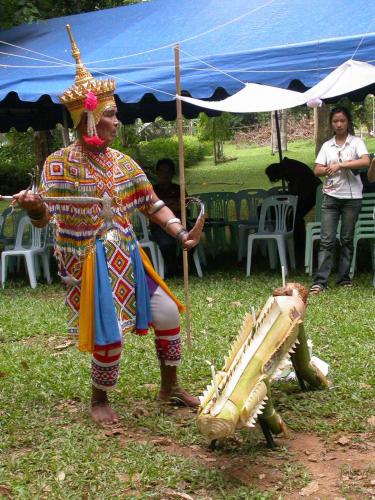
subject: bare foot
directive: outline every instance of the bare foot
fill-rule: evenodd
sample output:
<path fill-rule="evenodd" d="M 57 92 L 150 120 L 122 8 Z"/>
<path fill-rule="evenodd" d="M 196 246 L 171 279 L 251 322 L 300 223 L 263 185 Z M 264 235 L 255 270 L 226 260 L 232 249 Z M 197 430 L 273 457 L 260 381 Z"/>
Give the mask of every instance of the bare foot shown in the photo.
<path fill-rule="evenodd" d="M 168 393 L 167 391 L 161 389 L 159 393 L 159 399 L 164 402 L 172 404 L 180 405 L 185 406 L 192 408 L 198 408 L 200 404 L 200 400 L 196 397 L 187 392 L 186 390 L 178 386 L 174 388 Z"/>
<path fill-rule="evenodd" d="M 90 414 L 95 423 L 102 425 L 111 425 L 119 423 L 119 418 L 115 411 L 111 408 L 108 402 L 91 402 Z"/>

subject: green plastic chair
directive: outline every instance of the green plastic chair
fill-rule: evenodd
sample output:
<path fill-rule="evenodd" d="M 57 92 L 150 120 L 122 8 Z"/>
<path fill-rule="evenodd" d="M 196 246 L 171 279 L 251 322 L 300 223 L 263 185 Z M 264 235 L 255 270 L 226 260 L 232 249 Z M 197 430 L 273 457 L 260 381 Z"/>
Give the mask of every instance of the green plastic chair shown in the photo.
<path fill-rule="evenodd" d="M 227 229 L 230 229 L 229 212 L 228 210 L 229 206 L 233 201 L 233 193 L 229 192 L 214 192 L 212 193 L 205 193 L 199 194 L 199 198 L 205 203 L 207 217 L 204 226 L 204 233 L 207 252 L 215 257 L 220 251 L 226 250 L 228 246 Z"/>
<path fill-rule="evenodd" d="M 351 277 L 354 275 L 356 267 L 357 249 L 359 241 L 364 240 L 369 240 L 371 244 L 372 270 L 375 271 L 375 223 L 374 219 L 375 201 L 375 193 L 364 193 L 363 197 L 361 210 L 356 225 L 353 243 L 354 249 L 350 272 Z"/>
<path fill-rule="evenodd" d="M 323 197 L 322 185 L 318 185 L 316 192 L 315 215 L 315 221 L 306 224 L 306 232 L 305 255 L 305 272 L 310 275 L 312 275 L 313 259 L 313 252 L 314 242 L 320 240 L 321 218 L 321 209 L 322 205 Z"/>

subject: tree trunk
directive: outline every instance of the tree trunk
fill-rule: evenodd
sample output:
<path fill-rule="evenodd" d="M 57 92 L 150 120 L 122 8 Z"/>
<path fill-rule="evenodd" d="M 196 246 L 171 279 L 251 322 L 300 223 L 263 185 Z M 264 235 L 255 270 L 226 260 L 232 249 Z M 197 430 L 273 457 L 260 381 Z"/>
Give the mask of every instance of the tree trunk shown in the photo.
<path fill-rule="evenodd" d="M 317 155 L 323 143 L 328 140 L 331 135 L 331 130 L 329 122 L 329 108 L 323 103 L 321 107 L 314 108 L 314 131 L 315 151 L 315 155 Z"/>
<path fill-rule="evenodd" d="M 49 141 L 50 131 L 34 131 L 35 151 L 37 163 L 37 170 L 35 173 L 36 177 L 35 182 L 37 186 L 40 181 L 39 175 L 43 166 L 45 160 L 50 153 L 49 148 Z"/>
<path fill-rule="evenodd" d="M 48 137 L 50 133 L 49 131 L 34 131 L 35 147 L 35 152 L 38 166 L 41 167 L 43 166 L 45 160 L 49 154 Z"/>
<path fill-rule="evenodd" d="M 288 114 L 286 109 L 280 111 L 280 116 L 281 114 L 280 121 L 280 129 L 281 139 L 282 151 L 287 151 L 287 116 Z"/>
<path fill-rule="evenodd" d="M 127 147 L 128 145 L 128 138 L 125 127 L 124 126 L 121 122 L 119 125 L 120 131 L 121 142 L 123 147 Z"/>

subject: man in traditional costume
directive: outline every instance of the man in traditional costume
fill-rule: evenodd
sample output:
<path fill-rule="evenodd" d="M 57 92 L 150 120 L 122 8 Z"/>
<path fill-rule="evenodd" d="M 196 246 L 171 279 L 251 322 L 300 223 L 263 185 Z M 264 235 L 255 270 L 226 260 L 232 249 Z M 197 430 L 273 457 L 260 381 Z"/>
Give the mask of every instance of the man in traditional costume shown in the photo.
<path fill-rule="evenodd" d="M 131 222 L 132 211 L 141 210 L 151 221 L 160 225 L 188 250 L 198 244 L 200 233 L 195 227 L 189 233 L 163 201 L 159 200 L 142 169 L 128 156 L 107 146 L 115 138 L 118 122 L 114 97 L 115 81 L 94 79 L 80 59 L 80 53 L 68 28 L 76 70 L 75 83 L 60 96 L 61 102 L 68 108 L 79 137 L 75 143 L 50 155 L 44 165 L 40 189 L 44 198 L 53 197 L 46 204 L 39 195 L 25 190 L 13 197 L 27 211 L 35 227 L 44 227 L 52 218 L 56 225 L 56 251 L 60 274 L 67 287 L 66 302 L 68 309 L 68 332 L 78 335 L 80 351 L 92 352 L 92 391 L 91 414 L 95 422 L 103 424 L 117 423 L 118 417 L 109 405 L 107 391 L 116 387 L 124 334 L 134 330 L 141 335 L 146 334 L 150 325 L 154 328 L 156 349 L 161 371 L 160 399 L 167 402 L 177 400 L 190 407 L 198 407 L 199 400 L 177 385 L 177 367 L 181 357 L 180 314 L 183 307 L 156 273 L 137 242 Z M 102 198 L 106 203 L 76 201 L 84 196 Z"/>

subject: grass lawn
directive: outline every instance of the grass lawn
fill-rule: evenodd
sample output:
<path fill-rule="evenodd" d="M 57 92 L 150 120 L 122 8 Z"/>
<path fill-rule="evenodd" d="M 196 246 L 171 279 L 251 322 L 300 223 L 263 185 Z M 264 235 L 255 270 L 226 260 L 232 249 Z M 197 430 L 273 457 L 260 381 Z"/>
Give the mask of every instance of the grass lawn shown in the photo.
<path fill-rule="evenodd" d="M 174 498 L 165 491 L 176 491 L 198 498 L 232 499 L 289 498 L 291 479 L 301 487 L 308 481 L 306 471 L 293 465 L 293 458 L 284 448 L 272 453 L 264 448 L 264 440 L 258 431 L 238 433 L 242 444 L 214 454 L 205 463 L 202 454 L 207 444 L 197 430 L 193 414 L 161 409 L 155 400 L 159 378 L 152 337 L 141 338 L 131 335 L 127 338 L 119 386 L 113 394 L 114 404 L 122 419 L 123 429 L 118 435 L 107 434 L 92 423 L 87 414 L 89 399 L 89 357 L 80 353 L 66 341 L 63 290 L 59 283 L 51 286 L 41 285 L 35 291 L 16 282 L 0 292 L 0 376 L 1 380 L 0 403 L 0 498 L 2 485 L 15 498 Z M 373 311 L 374 293 L 369 272 L 358 275 L 353 290 L 331 288 L 326 293 L 311 299 L 305 319 L 306 330 L 313 340 L 315 353 L 330 364 L 331 390 L 302 393 L 294 382 L 276 384 L 273 388 L 275 404 L 292 430 L 318 434 L 326 439 L 341 433 L 359 433 L 368 430 L 367 418 L 375 413 L 375 376 L 373 366 L 375 351 Z M 219 368 L 244 315 L 252 306 L 261 307 L 273 288 L 281 284 L 279 275 L 264 271 L 261 265 L 249 280 L 244 277 L 244 270 L 227 261 L 218 268 L 212 267 L 203 279 L 191 278 L 193 348 L 190 353 L 186 347 L 180 377 L 184 386 L 198 394 L 210 380 L 207 358 Z M 277 495 L 273 487 L 261 493 L 251 484 L 245 486 L 214 464 L 217 456 L 230 463 L 240 456 L 253 460 L 265 460 L 273 454 L 278 456 L 282 473 Z M 184 294 L 181 279 L 174 279 L 171 284 L 180 297 Z M 305 275 L 295 275 L 292 279 L 308 284 Z"/>
<path fill-rule="evenodd" d="M 210 499 L 288 499 L 311 480 L 307 469 L 299 463 L 286 445 L 275 451 L 266 450 L 260 430 L 238 432 L 238 440 L 221 451 L 207 452 L 207 444 L 196 429 L 194 413 L 160 407 L 156 400 L 159 378 L 152 334 L 144 338 L 131 335 L 126 338 L 119 385 L 111 397 L 123 423 L 118 433 L 102 430 L 92 423 L 87 413 L 90 396 L 90 357 L 80 353 L 65 335 L 64 289 L 61 284 L 39 285 L 34 291 L 21 281 L 9 282 L 0 295 L 0 498 L 41 499 L 179 498 Z M 364 435 L 373 442 L 374 432 L 367 419 L 375 414 L 375 369 L 374 289 L 368 262 L 361 263 L 353 289 L 337 289 L 333 281 L 327 292 L 310 299 L 305 320 L 306 332 L 313 341 L 315 354 L 330 364 L 331 390 L 302 393 L 295 382 L 272 385 L 275 406 L 281 413 L 292 432 L 319 436 L 324 443 L 333 443 L 337 436 L 350 435 L 355 445 Z M 267 271 L 267 263 L 257 259 L 251 278 L 245 278 L 244 265 L 238 266 L 234 255 L 229 254 L 211 262 L 202 279 L 191 277 L 192 350 L 185 349 L 180 374 L 181 384 L 198 395 L 211 379 L 207 359 L 219 369 L 244 317 L 251 307 L 260 308 L 275 287 L 280 285 L 280 274 Z M 249 187 L 269 187 L 263 168 L 277 159 L 268 154 L 268 148 L 237 148 L 228 145 L 224 153 L 239 159 L 214 167 L 209 160 L 187 171 L 188 192 L 235 191 Z M 270 459 L 277 461 L 277 468 L 266 474 L 278 474 L 277 484 L 261 487 L 262 481 L 238 480 L 238 458 L 263 471 Z M 290 145 L 286 155 L 312 164 L 314 159 L 312 143 L 299 142 Z M 184 287 L 180 278 L 170 282 L 172 288 L 182 299 Z M 301 273 L 289 277 L 308 286 L 311 280 Z M 375 150 L 375 139 L 368 143 L 370 150 Z M 344 498 L 368 498 L 363 495 Z"/>
<path fill-rule="evenodd" d="M 204 192 L 226 191 L 235 192 L 248 188 L 270 188 L 271 184 L 264 172 L 266 167 L 270 164 L 278 162 L 278 154 L 271 155 L 269 146 L 261 147 L 237 147 L 232 144 L 226 144 L 224 148 L 224 153 L 226 157 L 236 158 L 236 160 L 229 161 L 215 166 L 213 163 L 213 157 L 207 157 L 205 160 L 194 166 L 186 169 L 186 178 L 187 190 L 189 194 L 196 194 Z M 315 158 L 313 141 L 296 141 L 288 145 L 288 151 L 285 151 L 283 155 L 303 162 L 312 167 L 313 167 Z M 364 139 L 370 153 L 375 151 L 375 138 Z"/>

